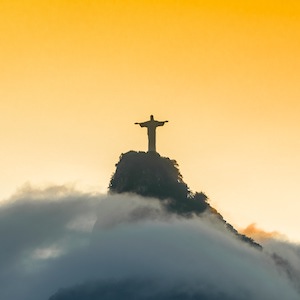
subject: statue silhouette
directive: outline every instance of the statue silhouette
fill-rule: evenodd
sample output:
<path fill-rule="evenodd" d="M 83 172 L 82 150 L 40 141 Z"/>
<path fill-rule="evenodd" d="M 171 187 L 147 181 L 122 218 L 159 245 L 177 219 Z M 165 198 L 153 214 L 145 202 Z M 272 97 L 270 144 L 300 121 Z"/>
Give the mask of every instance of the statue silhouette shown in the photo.
<path fill-rule="evenodd" d="M 154 118 L 152 114 L 150 117 L 150 120 L 145 122 L 140 123 L 136 122 L 135 124 L 137 124 L 141 126 L 142 127 L 147 127 L 148 139 L 148 152 L 156 152 L 156 127 L 165 125 L 163 124 L 169 121 L 160 121 L 154 120 Z"/>

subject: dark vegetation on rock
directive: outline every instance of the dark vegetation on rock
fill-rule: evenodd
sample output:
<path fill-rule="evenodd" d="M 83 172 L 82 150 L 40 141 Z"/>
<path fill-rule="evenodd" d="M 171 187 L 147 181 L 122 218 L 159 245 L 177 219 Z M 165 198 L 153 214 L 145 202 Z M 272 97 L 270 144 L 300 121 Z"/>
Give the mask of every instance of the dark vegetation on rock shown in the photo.
<path fill-rule="evenodd" d="M 202 192 L 193 193 L 184 181 L 180 173 L 177 162 L 168 158 L 162 157 L 157 152 L 140 152 L 130 151 L 121 155 L 119 161 L 116 165 L 116 170 L 111 179 L 108 190 L 112 193 L 134 193 L 146 197 L 152 197 L 160 199 L 167 210 L 182 216 L 189 217 L 193 215 L 199 215 L 206 211 L 214 214 L 224 223 L 228 230 L 232 232 L 240 239 L 257 248 L 262 248 L 254 240 L 244 235 L 240 234 L 228 223 L 222 217 L 208 202 L 208 197 Z"/>
<path fill-rule="evenodd" d="M 111 180 L 109 187 L 109 191 L 116 193 L 127 193 L 125 192 L 135 193 L 145 197 L 154 197 L 163 200 L 169 200 L 164 203 L 170 211 L 185 215 L 193 213 L 202 213 L 208 207 L 207 196 L 202 193 L 197 193 L 193 194 L 183 180 L 178 168 L 177 162 L 168 158 L 161 157 L 157 152 L 137 152 L 131 151 L 121 155 L 119 163 L 116 165 L 117 169 Z"/>

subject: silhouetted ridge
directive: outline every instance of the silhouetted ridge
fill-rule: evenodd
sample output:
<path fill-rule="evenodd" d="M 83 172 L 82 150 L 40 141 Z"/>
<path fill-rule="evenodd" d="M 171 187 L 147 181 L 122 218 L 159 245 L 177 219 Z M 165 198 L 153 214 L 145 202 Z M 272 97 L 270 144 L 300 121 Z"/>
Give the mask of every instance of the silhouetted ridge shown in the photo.
<path fill-rule="evenodd" d="M 202 192 L 192 193 L 188 186 L 183 180 L 179 170 L 177 162 L 168 158 L 162 157 L 157 152 L 140 152 L 130 151 L 121 155 L 119 161 L 116 165 L 116 171 L 113 175 L 110 182 L 109 187 L 110 192 L 115 193 L 135 193 L 145 197 L 154 197 L 160 199 L 165 207 L 171 212 L 188 217 L 194 214 L 198 215 L 206 211 L 213 214 L 224 223 L 228 230 L 237 236 L 241 240 L 257 248 L 262 248 L 252 239 L 239 233 L 233 226 L 226 222 L 220 213 L 209 205 L 207 196 Z"/>
<path fill-rule="evenodd" d="M 109 189 L 111 192 L 118 193 L 124 193 L 129 192 L 138 194 L 147 197 L 154 197 L 162 200 L 166 199 L 170 200 L 164 202 L 168 209 L 180 214 L 202 213 L 208 206 L 207 197 L 204 193 L 197 193 L 193 194 L 183 180 L 178 168 L 177 162 L 168 158 L 162 157 L 157 152 L 138 152 L 130 151 L 120 156 L 120 160 L 116 165 L 116 171 L 110 182 Z"/>

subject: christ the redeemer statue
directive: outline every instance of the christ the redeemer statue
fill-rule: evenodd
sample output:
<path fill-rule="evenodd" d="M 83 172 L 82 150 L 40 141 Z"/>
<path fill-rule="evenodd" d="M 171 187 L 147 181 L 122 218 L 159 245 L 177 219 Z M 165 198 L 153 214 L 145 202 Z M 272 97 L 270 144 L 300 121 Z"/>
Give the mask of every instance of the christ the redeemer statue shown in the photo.
<path fill-rule="evenodd" d="M 148 139 L 148 152 L 156 152 L 156 127 L 161 126 L 163 126 L 167 121 L 160 121 L 154 120 L 154 118 L 152 114 L 150 117 L 150 120 L 145 122 L 139 123 L 136 122 L 135 124 L 137 124 L 141 126 L 142 127 L 147 127 Z"/>

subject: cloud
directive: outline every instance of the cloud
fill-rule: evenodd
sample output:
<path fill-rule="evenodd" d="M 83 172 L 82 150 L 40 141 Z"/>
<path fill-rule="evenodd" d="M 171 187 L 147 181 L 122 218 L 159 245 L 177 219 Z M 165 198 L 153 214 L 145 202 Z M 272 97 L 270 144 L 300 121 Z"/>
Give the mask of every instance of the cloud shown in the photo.
<path fill-rule="evenodd" d="M 264 248 L 264 252 L 273 258 L 275 264 L 280 267 L 278 272 L 284 272 L 288 277 L 298 291 L 300 291 L 300 246 L 297 244 L 289 242 L 286 236 L 282 234 L 277 231 L 267 232 L 262 229 L 258 228 L 255 223 L 249 225 L 246 229 L 242 230 L 241 233 L 251 237 L 256 240 L 259 241 Z"/>
<path fill-rule="evenodd" d="M 299 245 L 269 243 L 264 251 L 259 251 L 240 241 L 213 217 L 208 216 L 189 218 L 180 217 L 166 212 L 161 206 L 159 200 L 129 195 L 96 195 L 84 193 L 63 187 L 52 187 L 45 189 L 28 189 L 21 191 L 11 198 L 10 202 L 0 206 L 0 236 L 1 240 L 0 257 L 0 299 L 31 300 L 47 299 L 52 295 L 54 300 L 81 299 L 123 299 L 127 298 L 162 299 L 300 299 L 295 284 L 299 267 Z M 283 258 L 290 265 L 296 265 L 292 274 L 274 259 L 274 253 Z"/>
<path fill-rule="evenodd" d="M 276 231 L 269 232 L 265 231 L 264 230 L 257 227 L 255 223 L 253 223 L 244 229 L 240 231 L 241 233 L 246 235 L 260 242 L 262 242 L 269 239 L 282 239 L 284 236 L 280 233 Z"/>

